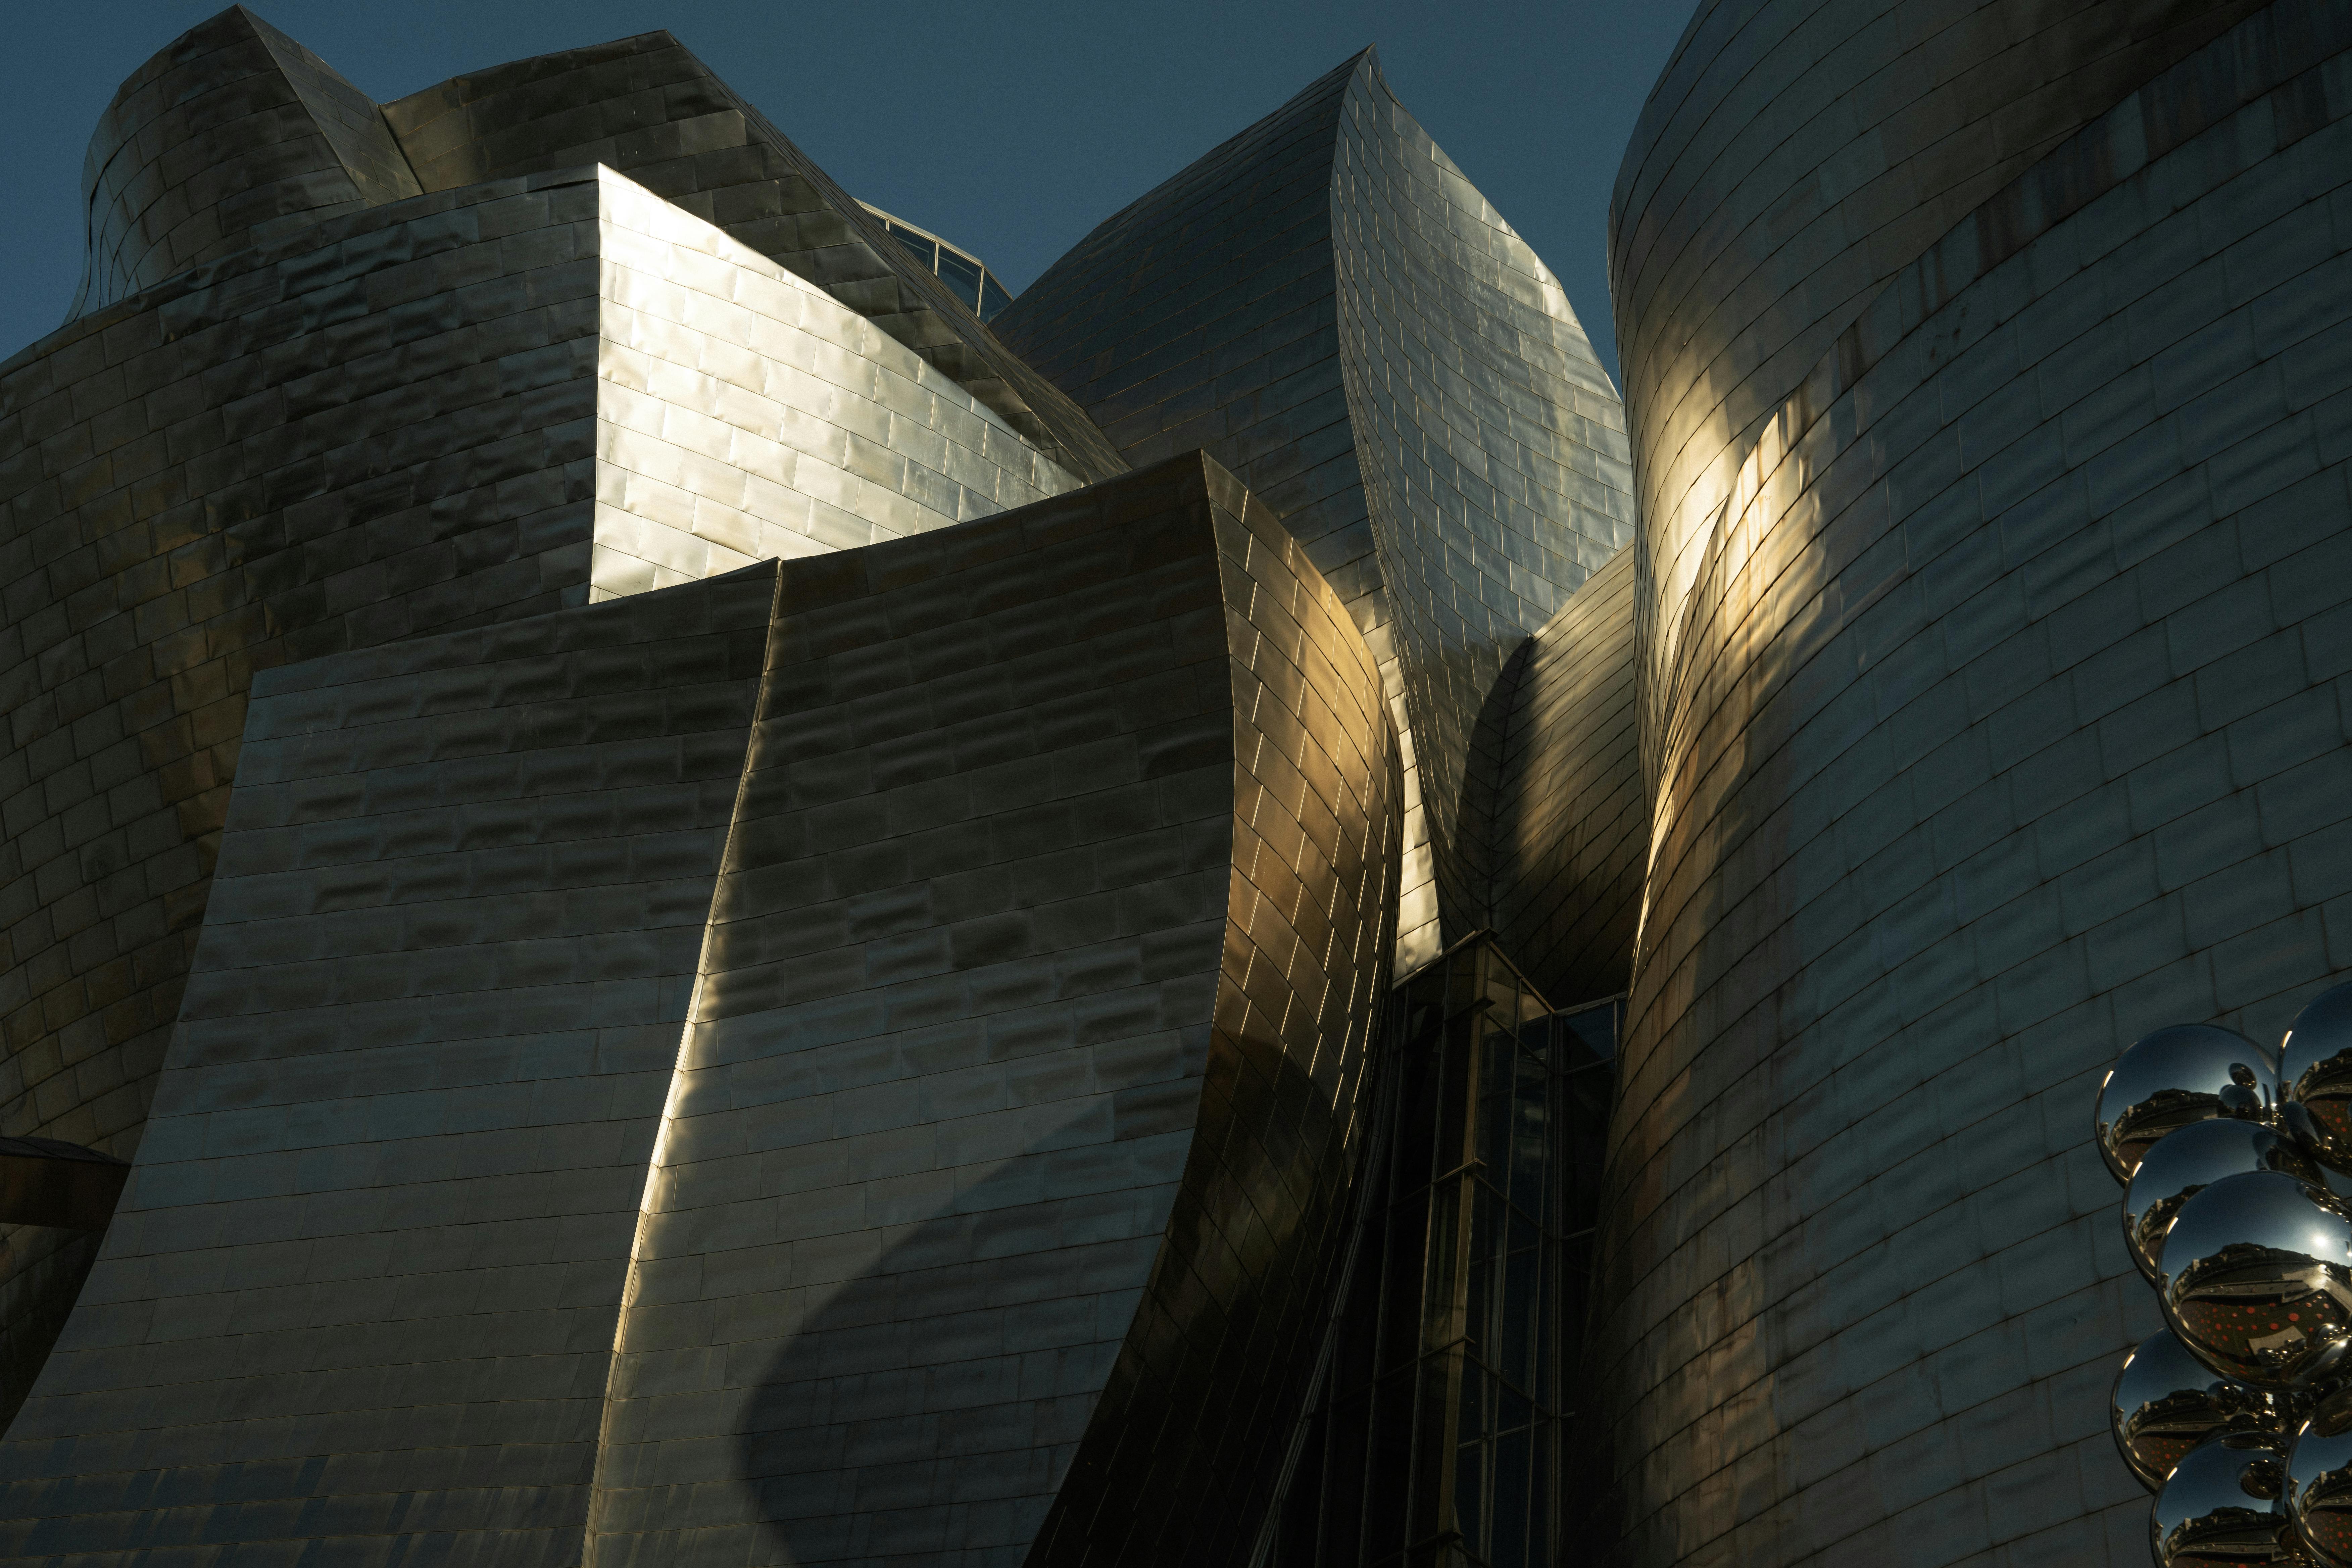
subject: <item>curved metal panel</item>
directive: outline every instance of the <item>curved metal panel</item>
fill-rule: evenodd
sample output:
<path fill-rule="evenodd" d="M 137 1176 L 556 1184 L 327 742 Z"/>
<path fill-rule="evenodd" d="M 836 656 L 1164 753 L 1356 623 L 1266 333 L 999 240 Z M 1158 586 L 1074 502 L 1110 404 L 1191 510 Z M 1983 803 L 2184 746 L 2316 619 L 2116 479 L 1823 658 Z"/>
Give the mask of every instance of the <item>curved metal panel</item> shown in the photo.
<path fill-rule="evenodd" d="M 168 1562 L 184 1544 L 354 1562 L 426 1551 L 519 1564 L 576 1563 L 626 1258 L 740 776 L 778 582 L 775 566 L 551 616 L 311 660 L 260 675 L 205 928 L 131 1186 L 42 1379 L 0 1445 L 0 1556 L 12 1563 L 139 1545 Z"/>
<path fill-rule="evenodd" d="M 595 226 L 595 185 L 516 184 L 341 216 L 288 240 L 251 248 L 73 323 L 0 366 L 0 567 L 11 586 L 0 616 L 15 672 L 5 700 L 14 748 L 6 764 L 7 972 L 0 1130 L 83 1143 L 125 1158 L 135 1151 L 203 914 L 255 670 L 341 648 L 584 600 L 593 513 L 597 261 L 571 244 L 576 224 Z M 9 1234 L 8 1274 L 50 1280 L 10 1321 L 57 1321 L 80 1275 L 40 1266 L 55 1238 L 19 1229 Z M 505 236 L 537 250 L 505 271 L 509 291 L 467 287 L 501 270 Z M 349 323 L 370 300 L 410 304 Z M 13 1409 L 37 1357 L 0 1396 Z"/>
<path fill-rule="evenodd" d="M 1006 350 L 949 287 L 889 237 L 884 225 L 665 30 L 468 73 L 385 105 L 384 113 L 427 191 L 593 163 L 605 163 L 826 290 L 941 370 L 1064 467 L 1089 482 L 1112 476 L 1126 466 L 1088 419 L 1055 386 Z"/>
<path fill-rule="evenodd" d="M 787 569 L 786 590 L 689 1028 L 648 1186 L 612 1380 L 589 1547 L 590 1563 L 837 1562 L 955 1550 L 1001 1561 L 1134 1561 L 1249 1532 L 1293 1416 L 1357 1133 L 1356 1110 L 1394 901 L 1393 753 L 1370 655 L 1275 519 L 1197 455 L 970 528 Z"/>
<path fill-rule="evenodd" d="M 1473 736 L 1463 816 L 1464 864 L 1472 875 L 1477 918 L 1534 985 L 1570 1005 L 1623 993 L 1630 982 L 1649 826 L 1638 764 L 1634 708 L 1633 553 L 1621 550 L 1511 658 L 1487 697 Z"/>
<path fill-rule="evenodd" d="M 1202 445 L 1277 507 L 1381 657 L 1392 711 L 1407 739 L 1408 853 L 1401 954 L 1411 962 L 1438 951 L 1442 914 L 1461 924 L 1465 888 L 1451 850 L 1471 725 L 1504 660 L 1632 531 L 1622 410 L 1555 280 L 1390 93 L 1369 50 L 1099 226 L 994 320 L 999 334 L 1075 396 L 1132 461 Z"/>
<path fill-rule="evenodd" d="M 2346 961 L 2327 925 L 2352 873 L 2339 837 L 2352 776 L 2337 690 L 2352 509 L 2347 488 L 2352 271 L 2329 217 L 2352 157 L 2341 13 L 2282 0 L 2084 124 L 1846 313 L 1733 468 L 1666 649 L 1647 627 L 1655 818 L 1617 1119 L 1591 1362 L 1619 1563 L 2139 1561 L 2147 1503 L 2094 1414 L 2124 1352 L 2157 1326 L 2116 1222 L 2116 1190 L 2081 1121 L 2116 1042 L 2177 1018 L 2213 1019 L 2261 1041 Z M 2041 81 L 2210 24 L 2147 5 L 2032 68 Z M 1668 385 L 1663 342 L 1685 342 L 1645 275 L 1620 274 L 1634 385 Z M 1717 103 L 1801 117 L 1827 100 L 1776 55 Z M 1645 488 L 1692 444 L 1663 392 L 1640 406 Z M 1658 275 L 1733 265 L 1730 226 L 1642 263 Z M 1645 542 L 1672 543 L 1672 497 L 1644 517 Z M 1876 23 L 1823 9 L 1859 50 Z M 1671 121 L 1695 132 L 1706 109 L 1689 96 Z M 1656 223 L 1690 193 L 1658 186 Z M 1709 328 L 1691 353 L 1732 352 Z"/>
<path fill-rule="evenodd" d="M 1623 161 L 1611 210 L 1611 277 L 1628 403 L 1638 409 L 1644 692 L 1664 689 L 1699 563 L 1761 429 L 1889 279 L 1922 256 L 1973 208 L 2136 87 L 2257 9 L 2263 0 L 2036 0 L 1994 7 L 1966 0 L 1706 0 L 1651 95 Z M 1654 782 L 1669 713 L 1645 694 L 1643 752 Z"/>
<path fill-rule="evenodd" d="M 610 171 L 578 170 L 469 187 L 333 217 L 246 249 L 76 322 L 0 366 L 0 557 L 14 585 L 0 616 L 16 658 L 6 870 L 13 901 L 2 1129 L 132 1152 L 201 917 L 254 671 L 286 662 L 709 576 L 763 557 L 833 550 L 982 516 L 1068 487 L 1073 480 L 955 384 L 830 297 Z M 17 1230 L 3 1273 L 34 1270 L 63 1241 Z M 11 1322 L 55 1320 L 30 1303 Z"/>
<path fill-rule="evenodd" d="M 851 548 L 986 516 L 1074 488 L 1076 480 L 954 381 L 827 293 L 610 170 L 600 170 L 596 247 L 602 300 L 596 360 L 596 505 L 589 597 L 597 600 L 714 575 L 758 561 Z"/>
<path fill-rule="evenodd" d="M 69 320 L 237 249 L 289 222 L 313 221 L 358 207 L 418 195 L 420 188 L 374 104 L 308 51 L 237 5 L 184 34 L 126 79 L 100 119 L 87 156 L 84 181 L 89 220 L 85 272 Z"/>

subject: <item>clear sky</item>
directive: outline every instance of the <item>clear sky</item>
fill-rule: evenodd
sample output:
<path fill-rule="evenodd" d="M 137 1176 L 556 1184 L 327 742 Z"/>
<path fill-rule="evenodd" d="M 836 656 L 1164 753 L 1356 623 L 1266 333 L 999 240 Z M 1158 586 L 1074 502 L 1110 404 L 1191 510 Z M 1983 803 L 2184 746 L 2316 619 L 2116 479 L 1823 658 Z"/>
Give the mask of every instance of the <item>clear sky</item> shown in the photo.
<path fill-rule="evenodd" d="M 1556 272 L 1612 375 L 1616 368 L 1604 258 L 1609 193 L 1635 117 L 1692 9 L 1691 0 L 1326 4 L 1317 0 L 1196 0 L 1185 5 L 832 0 L 252 0 L 252 7 L 380 100 L 394 99 L 462 71 L 667 26 L 854 194 L 973 250 L 1016 291 L 1097 223 L 1370 42 L 1398 97 Z M 13 0 L 0 69 L 0 358 L 57 327 L 71 298 L 81 261 L 81 163 L 97 117 L 123 77 L 184 30 L 223 8 L 218 0 Z"/>

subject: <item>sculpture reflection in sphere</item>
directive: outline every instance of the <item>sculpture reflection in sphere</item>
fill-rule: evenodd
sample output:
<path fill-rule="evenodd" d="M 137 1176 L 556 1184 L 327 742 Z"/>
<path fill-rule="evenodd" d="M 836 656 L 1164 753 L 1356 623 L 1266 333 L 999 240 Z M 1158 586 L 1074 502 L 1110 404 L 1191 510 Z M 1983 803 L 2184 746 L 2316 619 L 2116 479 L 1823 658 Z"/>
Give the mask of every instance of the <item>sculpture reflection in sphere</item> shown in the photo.
<path fill-rule="evenodd" d="M 2352 984 L 2335 986 L 2310 1002 L 2297 1014 L 2282 1045 L 2281 1087 L 2307 1110 L 2318 1134 L 2314 1152 L 2322 1162 L 2341 1172 L 2352 1173 Z"/>
<path fill-rule="evenodd" d="M 2129 1183 L 2144 1153 L 2161 1137 L 2179 1127 L 2219 1116 L 2268 1121 L 2279 1100 L 2278 1066 L 2269 1051 L 2236 1033 L 2211 1025 L 2182 1025 L 2159 1029 L 2141 1037 L 2123 1054 L 2102 1085 L 2097 1102 L 2095 1135 L 2104 1157 L 2119 1181 Z"/>
<path fill-rule="evenodd" d="M 2292 1515 L 2307 1551 L 2326 1568 L 2352 1568 L 2352 1393 L 2341 1393 L 2322 1403 L 2296 1437 L 2289 1455 L 2287 1499 Z"/>
<path fill-rule="evenodd" d="M 2273 1388 L 2292 1386 L 2337 1371 L 2352 1345 L 2352 1212 L 2320 1188 L 2281 1171 L 2231 1174 L 2206 1187 L 2180 1207 L 2164 1245 L 2157 1283 L 2166 1318 L 2185 1346 L 2210 1369 L 2241 1381 Z"/>
<path fill-rule="evenodd" d="M 2127 1247 L 2145 1277 L 2155 1280 L 2164 1241 L 2179 1209 L 2200 1191 L 2228 1175 L 2261 1171 L 2281 1171 L 2315 1186 L 2326 1186 L 2319 1170 L 2293 1137 L 2263 1123 L 2222 1117 L 2177 1128 L 2147 1150 L 2130 1182 L 2124 1205 L 2124 1226 Z"/>
<path fill-rule="evenodd" d="M 2170 1331 L 2159 1331 L 2135 1348 L 2119 1371 L 2111 1394 L 2111 1430 L 2128 1468 L 2150 1491 L 2158 1490 L 2180 1459 L 2200 1443 L 2220 1431 L 2266 1430 L 2285 1436 L 2289 1418 L 2281 1396 L 2217 1374 L 2192 1355 Z"/>
<path fill-rule="evenodd" d="M 2152 1510 L 2151 1530 L 2155 1559 L 2161 1568 L 2242 1568 L 2252 1564 L 2305 1563 L 2284 1495 L 2287 1465 L 2285 1439 L 2273 1433 L 2226 1433 L 2206 1440 L 2183 1458 L 2159 1492 Z"/>

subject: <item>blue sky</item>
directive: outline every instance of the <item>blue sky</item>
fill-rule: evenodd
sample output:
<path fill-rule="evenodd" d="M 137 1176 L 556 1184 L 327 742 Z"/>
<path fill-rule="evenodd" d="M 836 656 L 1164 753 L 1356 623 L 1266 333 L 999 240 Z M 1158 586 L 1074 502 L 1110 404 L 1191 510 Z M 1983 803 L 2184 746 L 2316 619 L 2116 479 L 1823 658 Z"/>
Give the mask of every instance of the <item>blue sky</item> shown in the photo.
<path fill-rule="evenodd" d="M 1273 0 L 1166 5 L 772 3 L 662 0 L 254 0 L 253 8 L 383 100 L 468 69 L 662 27 L 672 30 L 853 193 L 972 249 L 1017 290 L 1097 222 L 1371 42 L 1398 96 L 1559 276 L 1605 363 L 1616 371 L 1603 254 L 1610 189 L 1640 106 L 1691 11 L 1686 0 L 1641 4 L 1337 5 Z M 81 158 L 95 120 L 122 78 L 182 31 L 223 8 L 217 0 L 110 0 L 110 4 L 17 8 L 0 76 L 0 129 L 11 155 L 0 168 L 0 358 L 55 328 L 70 300 L 81 259 Z"/>

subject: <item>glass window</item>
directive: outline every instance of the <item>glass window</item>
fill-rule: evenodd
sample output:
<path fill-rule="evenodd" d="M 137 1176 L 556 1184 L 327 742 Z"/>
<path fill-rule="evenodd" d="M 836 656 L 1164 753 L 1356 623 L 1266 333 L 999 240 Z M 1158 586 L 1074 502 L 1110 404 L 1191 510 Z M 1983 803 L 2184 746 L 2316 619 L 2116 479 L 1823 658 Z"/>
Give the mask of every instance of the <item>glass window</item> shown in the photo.
<path fill-rule="evenodd" d="M 938 271 L 940 278 L 959 298 L 977 310 L 979 307 L 982 267 L 979 262 L 942 245 L 939 253 Z"/>
<path fill-rule="evenodd" d="M 935 268 L 935 246 L 933 241 L 893 222 L 888 226 L 890 234 L 928 269 Z"/>
<path fill-rule="evenodd" d="M 1400 985 L 1391 1010 L 1360 1191 L 1357 1247 L 1317 1406 L 1280 1510 L 1273 1568 L 1398 1568 L 1443 1561 L 1470 1568 L 1553 1568 L 1576 1526 L 1560 1470 L 1577 1390 L 1564 1375 L 1578 1352 L 1622 998 L 1556 1015 L 1489 939 L 1465 941 Z"/>
<path fill-rule="evenodd" d="M 984 322 L 990 321 L 1011 302 L 1011 299 L 992 272 L 983 272 L 981 300 L 978 314 Z"/>

